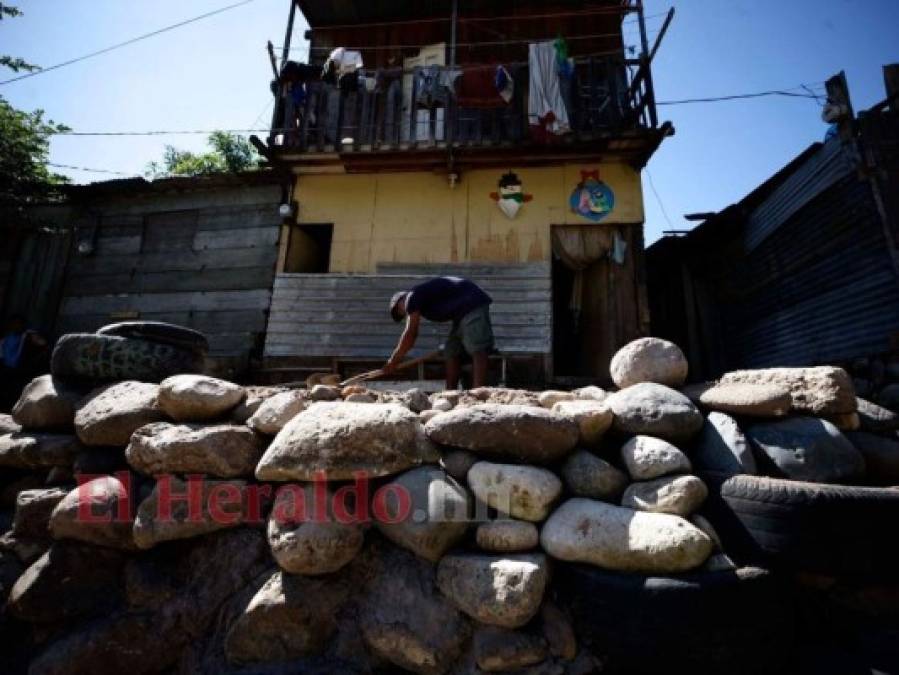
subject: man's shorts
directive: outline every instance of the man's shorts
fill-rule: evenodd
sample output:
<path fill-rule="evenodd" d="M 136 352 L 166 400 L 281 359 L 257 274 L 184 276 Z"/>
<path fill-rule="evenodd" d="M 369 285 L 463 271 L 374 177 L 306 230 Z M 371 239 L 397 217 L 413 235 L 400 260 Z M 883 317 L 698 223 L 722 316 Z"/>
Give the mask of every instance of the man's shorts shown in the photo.
<path fill-rule="evenodd" d="M 471 311 L 459 323 L 454 323 L 445 343 L 444 348 L 444 355 L 448 358 L 456 358 L 462 356 L 464 351 L 470 355 L 479 352 L 488 352 L 494 347 L 494 337 L 489 310 L 489 305 L 484 305 Z"/>

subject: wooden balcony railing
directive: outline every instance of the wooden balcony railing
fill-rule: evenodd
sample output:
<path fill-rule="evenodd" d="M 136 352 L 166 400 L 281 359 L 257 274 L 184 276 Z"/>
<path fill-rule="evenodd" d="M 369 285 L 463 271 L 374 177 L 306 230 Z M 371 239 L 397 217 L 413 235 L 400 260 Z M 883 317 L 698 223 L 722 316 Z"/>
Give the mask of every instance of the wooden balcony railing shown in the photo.
<path fill-rule="evenodd" d="M 399 70 L 379 74 L 377 87 L 371 91 L 364 87 L 350 92 L 322 82 L 307 82 L 304 100 L 298 106 L 290 93 L 279 95 L 269 146 L 275 151 L 288 154 L 409 150 L 441 147 L 516 146 L 535 142 L 528 125 L 528 68 L 524 65 L 509 69 L 515 82 L 513 99 L 506 106 L 484 109 L 460 107 L 452 94 L 440 105 L 425 107 L 418 102 L 417 77 Z M 563 81 L 562 92 L 570 122 L 571 132 L 554 138 L 552 142 L 569 143 L 611 136 L 624 131 L 658 126 L 647 67 L 640 60 L 603 57 L 577 59 L 574 77 Z"/>

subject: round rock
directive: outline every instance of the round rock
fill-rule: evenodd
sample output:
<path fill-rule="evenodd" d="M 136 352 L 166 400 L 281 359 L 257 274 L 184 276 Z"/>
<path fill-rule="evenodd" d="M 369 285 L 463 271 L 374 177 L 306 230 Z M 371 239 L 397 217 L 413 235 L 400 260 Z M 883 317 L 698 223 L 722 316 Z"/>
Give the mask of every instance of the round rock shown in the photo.
<path fill-rule="evenodd" d="M 132 381 L 124 381 L 95 390 L 79 403 L 75 415 L 75 426 L 78 437 L 86 445 L 126 447 L 133 432 L 140 427 L 150 423 L 164 420 L 165 416 L 158 403 L 157 397 L 159 389 L 159 385 Z"/>
<path fill-rule="evenodd" d="M 580 388 L 571 391 L 577 400 L 586 400 L 603 401 L 608 397 L 609 393 L 599 387 L 592 385 Z"/>
<path fill-rule="evenodd" d="M 429 421 L 424 430 L 433 441 L 442 445 L 470 450 L 476 453 L 500 459 L 540 464 L 551 463 L 567 455 L 576 445 L 579 435 L 577 424 L 569 418 L 563 417 L 543 408 L 523 405 L 482 404 L 469 407 L 458 407 Z"/>
<path fill-rule="evenodd" d="M 540 522 L 546 518 L 552 505 L 562 492 L 562 483 L 553 472 L 539 467 L 481 462 L 477 462 L 468 472 L 468 483 L 475 495 L 479 500 L 500 512 L 519 519 L 535 522 Z"/>
<path fill-rule="evenodd" d="M 318 384 L 313 386 L 309 393 L 309 399 L 315 401 L 335 401 L 341 397 L 341 391 L 339 387 L 332 385 Z"/>
<path fill-rule="evenodd" d="M 718 384 L 704 390 L 699 396 L 700 403 L 710 409 L 732 414 L 753 417 L 783 417 L 789 413 L 792 403 L 792 396 L 789 388 L 781 384 L 771 383 L 767 384 L 739 383 Z"/>
<path fill-rule="evenodd" d="M 538 396 L 538 401 L 541 406 L 548 409 L 552 409 L 557 403 L 564 401 L 573 401 L 576 397 L 572 392 L 555 390 L 542 391 Z"/>
<path fill-rule="evenodd" d="M 701 429 L 703 422 L 702 415 L 695 405 L 684 395 L 666 386 L 654 383 L 640 383 L 614 393 L 607 401 L 614 414 L 613 426 L 617 431 L 630 435 L 648 435 L 674 442 L 690 439 Z"/>
<path fill-rule="evenodd" d="M 627 488 L 622 499 L 622 506 L 636 510 L 654 513 L 664 513 L 686 517 L 692 514 L 701 507 L 708 495 L 708 489 L 700 478 L 690 475 L 668 476 L 650 481 L 634 483 Z"/>
<path fill-rule="evenodd" d="M 525 625 L 536 615 L 539 610 L 548 581 L 547 559 L 541 554 L 521 554 L 501 556 L 467 554 L 463 555 L 447 555 L 440 561 L 437 571 L 437 585 L 445 597 L 463 612 L 481 623 L 516 628 Z"/>
<path fill-rule="evenodd" d="M 641 512 L 588 499 L 574 498 L 561 505 L 545 523 L 541 532 L 541 545 L 550 555 L 563 561 L 582 562 L 617 571 L 668 574 L 684 572 L 700 567 L 710 555 L 714 547 L 712 540 L 699 529 L 681 517 L 667 514 Z"/>
<path fill-rule="evenodd" d="M 49 531 L 54 539 L 71 539 L 106 547 L 130 550 L 135 548 L 132 532 L 133 508 L 133 495 L 127 494 L 130 486 L 111 476 L 105 476 L 84 483 L 69 492 L 53 509 L 49 522 Z"/>
<path fill-rule="evenodd" d="M 252 430 L 245 426 L 225 424 L 216 425 L 176 424 L 161 422 L 143 426 L 133 433 L 125 454 L 129 465 L 140 473 L 157 476 L 168 473 L 190 474 L 201 473 L 223 478 L 252 475 L 264 449 L 262 439 Z"/>
<path fill-rule="evenodd" d="M 567 487 L 574 495 L 617 503 L 629 482 L 626 474 L 605 460 L 587 451 L 577 451 L 567 458 L 561 469 L 561 473 Z"/>
<path fill-rule="evenodd" d="M 306 402 L 304 393 L 298 389 L 279 393 L 263 401 L 247 421 L 247 425 L 256 431 L 265 435 L 274 436 L 294 417 L 306 408 Z"/>
<path fill-rule="evenodd" d="M 688 363 L 681 349 L 673 343 L 663 339 L 648 337 L 633 341 L 621 348 L 613 357 L 610 368 L 611 377 L 617 386 L 622 389 L 639 383 L 652 382 L 673 387 L 681 386 L 686 379 L 688 371 Z"/>
<path fill-rule="evenodd" d="M 359 523 L 339 523 L 332 512 L 318 516 L 314 513 L 315 503 L 314 489 L 310 486 L 302 490 L 297 486 L 289 486 L 290 489 L 279 490 L 269 518 L 267 531 L 269 543 L 274 559 L 282 569 L 291 574 L 320 575 L 335 572 L 353 560 L 364 544 L 364 533 Z M 333 494 L 328 494 L 327 504 L 333 503 Z"/>
<path fill-rule="evenodd" d="M 885 408 L 862 398 L 857 398 L 859 422 L 860 421 L 860 430 L 874 433 L 893 432 L 899 430 L 899 414 Z"/>
<path fill-rule="evenodd" d="M 537 528 L 533 523 L 517 520 L 496 520 L 483 523 L 478 526 L 476 533 L 476 541 L 478 546 L 485 551 L 501 553 L 529 551 L 537 547 L 539 540 L 539 534 Z"/>
<path fill-rule="evenodd" d="M 694 468 L 704 474 L 714 474 L 723 479 L 739 474 L 747 474 L 754 475 L 758 473 L 756 463 L 748 441 L 735 420 L 725 413 L 712 412 L 707 417 L 692 454 Z"/>
<path fill-rule="evenodd" d="M 632 479 L 639 481 L 650 480 L 671 474 L 682 473 L 689 473 L 692 469 L 690 461 L 686 455 L 678 448 L 664 440 L 648 436 L 636 436 L 624 444 L 621 450 L 621 458 Z"/>
<path fill-rule="evenodd" d="M 387 518 L 375 518 L 375 527 L 392 542 L 431 562 L 437 562 L 446 552 L 463 538 L 468 528 L 469 506 L 469 496 L 465 489 L 438 467 L 424 466 L 404 473 L 392 479 L 386 493 L 395 497 L 399 494 L 407 495 L 408 512 L 403 518 L 399 499 L 387 499 L 385 505 Z"/>
<path fill-rule="evenodd" d="M 583 399 L 585 400 L 561 401 L 552 408 L 553 412 L 573 420 L 578 425 L 579 435 L 579 444 L 594 448 L 599 444 L 607 430 L 611 427 L 613 420 L 613 413 L 607 404 L 597 400 Z"/>
<path fill-rule="evenodd" d="M 36 378 L 26 385 L 12 410 L 12 416 L 16 423 L 29 430 L 51 430 L 56 429 L 69 430 L 73 427 L 76 405 L 82 397 L 80 392 L 70 388 L 48 374 Z"/>
<path fill-rule="evenodd" d="M 185 422 L 199 422 L 213 420 L 222 416 L 234 408 L 246 398 L 246 392 L 242 387 L 227 381 L 207 376 L 186 374 L 173 376 L 161 381 L 158 396 L 159 404 L 167 415 L 176 421 Z"/>
<path fill-rule="evenodd" d="M 276 436 L 257 466 L 256 477 L 260 480 L 294 480 L 311 481 L 323 475 L 329 480 L 352 480 L 359 471 L 370 477 L 390 475 L 420 464 L 425 453 L 431 450 L 427 445 L 418 416 L 403 406 L 396 404 L 377 404 L 329 402 L 314 404 L 293 418 Z"/>

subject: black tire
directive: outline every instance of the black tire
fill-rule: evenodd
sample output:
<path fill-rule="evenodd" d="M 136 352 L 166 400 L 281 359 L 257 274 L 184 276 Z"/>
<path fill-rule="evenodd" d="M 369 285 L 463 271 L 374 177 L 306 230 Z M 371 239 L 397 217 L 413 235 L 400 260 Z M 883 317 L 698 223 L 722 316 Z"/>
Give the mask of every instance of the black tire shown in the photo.
<path fill-rule="evenodd" d="M 604 660 L 604 673 L 635 673 L 687 672 L 694 673 L 777 673 L 789 662 L 794 636 L 794 610 L 791 594 L 770 572 L 756 568 L 744 568 L 730 572 L 699 572 L 676 577 L 648 577 L 643 575 L 615 573 L 584 565 L 559 564 L 553 579 L 560 598 L 571 610 L 581 641 L 595 654 Z"/>
<path fill-rule="evenodd" d="M 67 381 L 94 383 L 121 380 L 137 380 L 147 382 L 158 382 L 172 375 L 183 373 L 203 373 L 203 358 L 197 353 L 167 345 L 116 336 L 88 334 L 68 334 L 60 338 L 52 354 L 51 371 L 54 376 Z"/>
<path fill-rule="evenodd" d="M 836 576 L 880 576 L 894 574 L 899 564 L 899 538 L 895 537 L 896 525 L 899 521 L 899 490 L 819 484 L 745 475 L 732 478 L 721 485 L 721 496 L 746 537 L 752 541 L 761 555 L 775 564 L 799 571 L 807 571 Z"/>
<path fill-rule="evenodd" d="M 170 323 L 147 321 L 131 321 L 107 325 L 97 330 L 97 334 L 139 339 L 173 346 L 178 348 L 201 353 L 205 355 L 209 349 L 207 338 L 199 331 Z"/>

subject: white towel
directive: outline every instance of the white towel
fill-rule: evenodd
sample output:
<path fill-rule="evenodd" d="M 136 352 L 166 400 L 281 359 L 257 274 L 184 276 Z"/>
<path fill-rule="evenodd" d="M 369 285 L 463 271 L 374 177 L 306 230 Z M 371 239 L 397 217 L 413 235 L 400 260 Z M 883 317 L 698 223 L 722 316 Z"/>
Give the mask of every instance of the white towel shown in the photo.
<path fill-rule="evenodd" d="M 544 118 L 551 112 L 554 116 L 555 120 L 546 127 L 550 133 L 560 135 L 570 131 L 569 119 L 565 105 L 561 95 L 559 77 L 556 66 L 556 50 L 552 41 L 529 44 L 529 77 L 530 87 L 528 112 L 530 125 L 537 126 L 541 124 L 540 120 Z"/>

